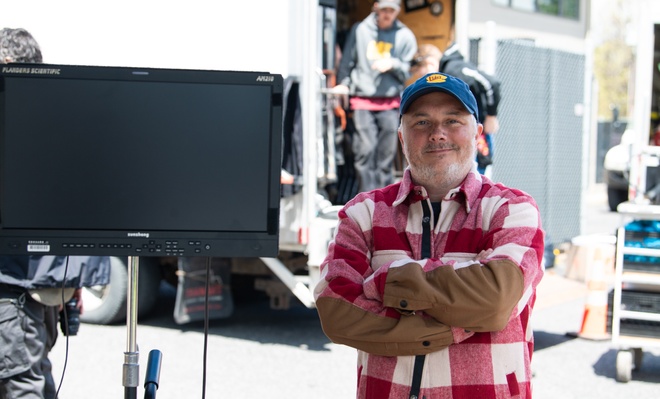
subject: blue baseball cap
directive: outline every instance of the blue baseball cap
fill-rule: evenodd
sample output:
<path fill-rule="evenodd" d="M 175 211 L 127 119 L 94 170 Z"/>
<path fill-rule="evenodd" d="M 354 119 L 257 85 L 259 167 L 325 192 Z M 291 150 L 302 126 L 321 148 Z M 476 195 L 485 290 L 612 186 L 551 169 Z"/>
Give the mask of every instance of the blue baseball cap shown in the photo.
<path fill-rule="evenodd" d="M 400 111 L 401 116 L 406 113 L 411 104 L 420 97 L 431 92 L 439 91 L 447 93 L 452 95 L 460 101 L 466 109 L 478 119 L 478 110 L 476 100 L 466 83 L 459 79 L 452 76 L 436 72 L 431 72 L 420 78 L 410 85 L 406 87 L 401 96 Z"/>

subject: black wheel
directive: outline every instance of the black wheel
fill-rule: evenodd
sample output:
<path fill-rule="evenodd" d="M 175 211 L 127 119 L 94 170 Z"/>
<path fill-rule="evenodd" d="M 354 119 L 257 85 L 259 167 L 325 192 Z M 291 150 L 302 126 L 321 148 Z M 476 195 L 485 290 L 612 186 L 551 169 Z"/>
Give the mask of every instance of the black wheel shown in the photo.
<path fill-rule="evenodd" d="M 629 191 L 615 188 L 612 188 L 608 186 L 607 189 L 608 204 L 611 211 L 616 212 L 617 210 L 617 206 L 624 201 L 628 200 L 628 192 Z"/>
<path fill-rule="evenodd" d="M 633 348 L 633 362 L 634 370 L 640 370 L 643 362 L 643 352 L 642 348 Z"/>
<path fill-rule="evenodd" d="M 85 287 L 82 292 L 83 304 L 83 312 L 80 318 L 82 322 L 93 324 L 111 324 L 120 322 L 126 319 L 128 287 L 128 270 L 126 258 L 111 257 L 111 265 L 110 284 L 102 286 Z M 148 258 L 140 258 L 138 281 L 138 317 L 149 315 L 156 303 L 161 277 L 159 265 Z"/>

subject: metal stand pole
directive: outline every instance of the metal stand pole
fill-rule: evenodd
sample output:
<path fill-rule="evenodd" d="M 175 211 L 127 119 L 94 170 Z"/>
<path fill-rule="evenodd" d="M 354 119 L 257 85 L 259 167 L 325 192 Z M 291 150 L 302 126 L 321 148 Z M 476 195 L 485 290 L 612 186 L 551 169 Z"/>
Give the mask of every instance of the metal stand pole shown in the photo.
<path fill-rule="evenodd" d="M 125 388 L 125 399 L 137 399 L 137 388 L 139 384 L 139 356 L 136 338 L 138 301 L 138 285 L 139 257 L 135 256 L 129 256 L 128 261 L 127 324 L 127 343 L 126 352 L 124 352 L 123 377 L 123 385 Z"/>

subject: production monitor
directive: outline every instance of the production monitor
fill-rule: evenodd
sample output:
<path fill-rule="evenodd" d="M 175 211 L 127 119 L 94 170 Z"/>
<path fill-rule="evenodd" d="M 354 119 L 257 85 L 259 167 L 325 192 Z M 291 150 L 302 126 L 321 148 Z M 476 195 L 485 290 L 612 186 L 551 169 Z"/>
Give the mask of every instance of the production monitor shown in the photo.
<path fill-rule="evenodd" d="M 200 256 L 242 257 L 276 256 L 278 248 L 283 83 L 281 75 L 252 72 L 34 64 L 8 64 L 2 66 L 0 78 L 0 255 Z"/>

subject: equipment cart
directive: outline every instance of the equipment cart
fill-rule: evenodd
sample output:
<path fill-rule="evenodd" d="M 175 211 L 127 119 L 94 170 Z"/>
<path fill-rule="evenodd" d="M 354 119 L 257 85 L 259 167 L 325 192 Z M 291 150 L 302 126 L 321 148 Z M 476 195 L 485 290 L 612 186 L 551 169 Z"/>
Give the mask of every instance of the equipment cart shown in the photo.
<path fill-rule="evenodd" d="M 660 205 L 635 204 L 630 202 L 624 202 L 618 206 L 618 212 L 633 219 L 617 230 L 614 289 L 609 293 L 609 324 L 613 346 L 618 349 L 616 360 L 616 381 L 627 382 L 632 378 L 632 370 L 641 368 L 644 347 L 660 347 Z"/>

